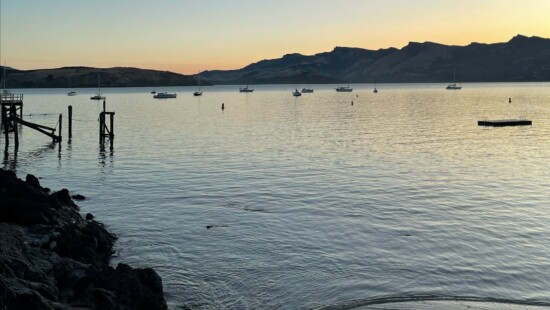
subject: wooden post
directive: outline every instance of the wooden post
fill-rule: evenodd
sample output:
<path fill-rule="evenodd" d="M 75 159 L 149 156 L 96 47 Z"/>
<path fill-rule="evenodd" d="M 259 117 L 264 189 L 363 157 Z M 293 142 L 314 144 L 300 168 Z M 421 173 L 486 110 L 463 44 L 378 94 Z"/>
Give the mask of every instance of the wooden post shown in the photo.
<path fill-rule="evenodd" d="M 72 137 L 72 107 L 70 104 L 68 107 L 68 133 L 69 141 Z"/>
<path fill-rule="evenodd" d="M 103 100 L 103 112 L 106 112 L 106 100 Z"/>
<path fill-rule="evenodd" d="M 19 143 L 18 134 L 17 117 L 16 108 L 14 103 L 12 103 L 10 109 L 10 119 L 11 117 L 10 123 L 12 124 L 14 133 L 14 145 L 16 151 L 18 148 Z"/>
<path fill-rule="evenodd" d="M 101 145 L 104 140 L 104 136 L 105 118 L 105 113 L 103 112 L 100 113 L 99 124 L 99 135 Z"/>
<path fill-rule="evenodd" d="M 59 117 L 59 124 L 58 133 L 59 131 L 58 138 L 58 142 L 62 142 L 62 114 L 60 114 Z"/>
<path fill-rule="evenodd" d="M 114 112 L 110 114 L 110 139 L 113 139 L 114 137 Z"/>

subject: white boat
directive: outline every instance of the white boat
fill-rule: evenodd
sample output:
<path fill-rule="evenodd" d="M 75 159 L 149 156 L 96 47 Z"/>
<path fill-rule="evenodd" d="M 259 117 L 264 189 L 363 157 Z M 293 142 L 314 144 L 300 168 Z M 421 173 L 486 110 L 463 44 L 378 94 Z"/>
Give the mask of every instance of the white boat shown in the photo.
<path fill-rule="evenodd" d="M 98 73 L 98 93 L 94 96 L 90 97 L 91 100 L 102 100 L 106 99 L 106 97 L 101 95 L 100 80 L 100 76 Z"/>
<path fill-rule="evenodd" d="M 454 83 L 453 84 L 449 84 L 446 88 L 448 90 L 460 90 L 462 87 L 459 85 L 457 85 L 456 78 L 455 70 L 453 70 Z"/>
<path fill-rule="evenodd" d="M 76 96 L 77 94 L 77 92 L 75 91 L 71 91 L 66 94 L 69 96 Z"/>
<path fill-rule="evenodd" d="M 246 93 L 255 91 L 253 90 L 255 89 L 249 88 L 248 84 L 246 87 L 241 87 L 239 88 L 239 92 Z"/>
<path fill-rule="evenodd" d="M 153 96 L 153 98 L 159 99 L 176 98 L 178 94 L 174 93 L 160 92 Z"/>
<path fill-rule="evenodd" d="M 348 86 L 340 86 L 342 87 L 337 87 L 336 90 L 338 92 L 351 92 L 354 90 Z"/>
<path fill-rule="evenodd" d="M 313 93 L 314 91 L 313 89 L 309 88 L 302 88 L 301 93 Z"/>
<path fill-rule="evenodd" d="M 192 94 L 195 96 L 202 96 L 201 86 L 200 73 L 199 71 L 198 78 L 198 91 L 196 91 Z"/>
<path fill-rule="evenodd" d="M 292 93 L 294 97 L 298 97 L 302 95 L 301 92 L 296 89 L 294 89 L 296 90 Z"/>

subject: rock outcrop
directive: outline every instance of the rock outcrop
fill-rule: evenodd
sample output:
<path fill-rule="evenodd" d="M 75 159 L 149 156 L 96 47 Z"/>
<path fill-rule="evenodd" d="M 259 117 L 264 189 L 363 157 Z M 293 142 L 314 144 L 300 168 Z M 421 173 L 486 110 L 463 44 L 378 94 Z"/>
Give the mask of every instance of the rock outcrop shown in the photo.
<path fill-rule="evenodd" d="M 106 230 L 102 224 L 94 220 L 91 214 L 84 219 L 66 189 L 50 194 L 41 186 L 38 178 L 28 174 L 25 181 L 18 179 L 13 172 L 0 169 L 0 309 L 166 309 L 161 278 L 152 268 L 136 269 L 121 263 L 115 268 L 109 267 L 109 260 L 112 254 L 116 236 Z"/>

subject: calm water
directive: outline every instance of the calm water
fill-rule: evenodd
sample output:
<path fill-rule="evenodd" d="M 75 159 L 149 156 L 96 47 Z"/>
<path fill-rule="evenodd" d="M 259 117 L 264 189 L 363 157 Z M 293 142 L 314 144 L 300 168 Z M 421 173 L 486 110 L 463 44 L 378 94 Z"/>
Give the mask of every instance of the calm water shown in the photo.
<path fill-rule="evenodd" d="M 178 92 L 178 99 L 154 100 L 148 88 L 105 89 L 108 109 L 116 112 L 114 145 L 103 149 L 98 145 L 98 116 L 102 104 L 88 99 L 95 90 L 80 88 L 78 97 L 66 97 L 67 90 L 25 90 L 25 119 L 54 127 L 59 113 L 66 115 L 67 105 L 74 105 L 73 143 L 65 142 L 51 147 L 48 138 L 28 128 L 22 128 L 20 150 L 15 158 L 12 147 L 3 161 L 4 168 L 16 170 L 23 179 L 27 172 L 42 177 L 42 185 L 57 189 L 66 187 L 89 198 L 80 204 L 83 213 L 92 212 L 120 237 L 116 247 L 120 255 L 112 263 L 125 262 L 135 266 L 154 267 L 162 276 L 169 305 L 173 308 L 186 304 L 202 309 L 237 308 L 311 308 L 328 305 L 349 305 L 353 301 L 378 297 L 423 295 L 487 297 L 550 303 L 550 83 L 532 84 L 465 84 L 462 91 L 446 91 L 443 84 L 379 85 L 380 94 L 372 94 L 372 85 L 353 85 L 354 93 L 335 93 L 334 85 L 314 86 L 315 92 L 296 99 L 290 95 L 295 86 L 257 86 L 255 93 L 239 94 L 236 86 L 205 87 L 203 97 L 192 97 L 193 88 L 177 87 L 156 90 Z M 477 119 L 524 118 L 533 119 L 533 127 L 484 129 L 477 126 Z"/>

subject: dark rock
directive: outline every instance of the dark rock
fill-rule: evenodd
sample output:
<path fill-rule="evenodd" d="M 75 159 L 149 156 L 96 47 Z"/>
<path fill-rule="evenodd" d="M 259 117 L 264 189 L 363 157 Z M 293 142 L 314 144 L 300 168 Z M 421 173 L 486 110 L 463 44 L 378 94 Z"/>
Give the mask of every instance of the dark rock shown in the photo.
<path fill-rule="evenodd" d="M 42 190 L 42 188 L 39 181 L 35 176 L 31 174 L 27 174 L 26 179 L 26 183 L 27 183 L 33 187 L 37 189 Z"/>
<path fill-rule="evenodd" d="M 94 218 L 93 214 L 89 213 L 87 213 L 85 217 L 85 219 L 89 221 L 94 219 Z"/>
<path fill-rule="evenodd" d="M 0 309 L 74 309 L 78 308 L 93 309 L 166 309 L 166 303 L 163 296 L 162 279 L 153 269 L 134 269 L 121 263 L 115 270 L 108 266 L 116 236 L 105 229 L 104 225 L 94 220 L 90 213 L 83 219 L 71 198 L 68 190 L 64 189 L 51 195 L 46 194 L 35 177 L 29 174 L 25 181 L 19 180 L 13 172 L 0 169 Z"/>
<path fill-rule="evenodd" d="M 73 195 L 72 197 L 74 200 L 81 201 L 86 199 L 86 197 L 80 194 L 75 194 L 77 195 Z"/>
<path fill-rule="evenodd" d="M 77 208 L 77 207 L 74 203 L 71 198 L 68 190 L 66 189 L 62 189 L 61 191 L 55 192 L 49 196 L 49 201 L 59 206 L 68 206 Z"/>
<path fill-rule="evenodd" d="M 141 283 L 150 289 L 154 293 L 163 293 L 163 288 L 162 281 L 161 277 L 152 269 L 150 268 L 147 268 L 143 269 L 137 269 L 137 275 Z"/>

